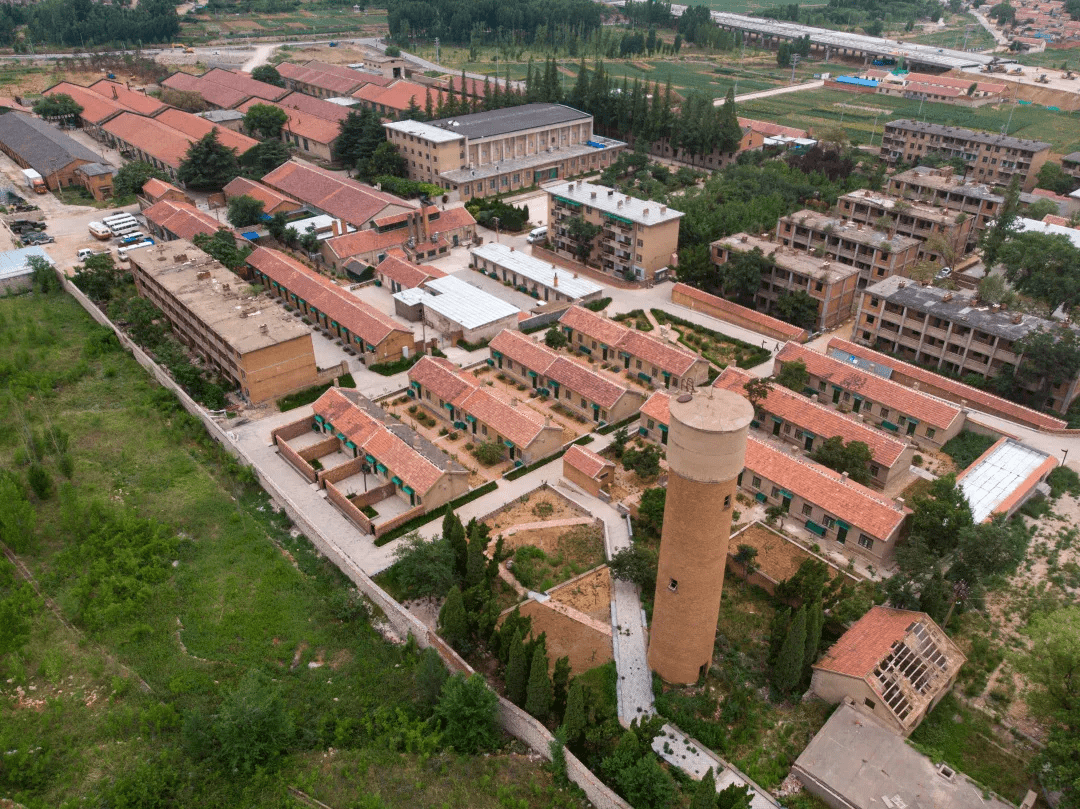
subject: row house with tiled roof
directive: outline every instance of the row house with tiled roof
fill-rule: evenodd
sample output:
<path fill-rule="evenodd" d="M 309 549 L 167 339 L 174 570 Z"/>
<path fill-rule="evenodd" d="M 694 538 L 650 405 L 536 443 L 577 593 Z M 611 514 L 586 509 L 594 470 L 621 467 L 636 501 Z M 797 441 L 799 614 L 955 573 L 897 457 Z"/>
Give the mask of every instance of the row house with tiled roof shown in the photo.
<path fill-rule="evenodd" d="M 193 200 L 181 188 L 155 177 L 148 180 L 142 187 L 139 197 L 140 208 L 145 209 L 158 202 L 164 200 L 194 204 Z"/>
<path fill-rule="evenodd" d="M 319 98 L 347 97 L 370 81 L 367 74 L 347 69 L 351 75 L 342 75 L 335 71 L 326 70 L 324 64 L 313 60 L 302 65 L 286 62 L 278 64 L 277 69 L 288 89 Z"/>
<path fill-rule="evenodd" d="M 491 356 L 489 363 L 518 383 L 529 387 L 542 396 L 549 396 L 572 411 L 599 425 L 620 422 L 636 413 L 646 398 L 639 389 L 623 384 L 616 375 L 596 370 L 547 347 L 518 331 L 504 329 L 488 344 Z"/>
<path fill-rule="evenodd" d="M 262 202 L 264 213 L 271 216 L 277 213 L 290 213 L 303 207 L 300 202 L 262 183 L 242 177 L 237 177 L 224 186 L 223 191 L 227 200 L 242 196 L 247 196 Z"/>
<path fill-rule="evenodd" d="M 786 452 L 751 435 L 747 442 L 744 471 L 738 476 L 738 484 L 744 492 L 766 506 L 779 506 L 788 516 L 784 519 L 804 528 L 833 550 L 844 554 L 847 558 L 863 560 L 882 570 L 893 568 L 897 543 L 903 538 L 910 510 L 846 476 L 805 458 Z M 670 394 L 657 390 L 641 409 L 639 434 L 648 439 L 665 443 L 670 421 Z"/>
<path fill-rule="evenodd" d="M 221 144 L 236 151 L 238 156 L 260 143 L 256 139 L 214 123 L 202 117 L 174 108 L 167 108 L 154 116 L 153 118 L 182 133 L 194 142 L 213 132 Z"/>
<path fill-rule="evenodd" d="M 709 366 L 705 359 L 690 350 L 637 331 L 582 307 L 572 306 L 563 313 L 558 323 L 569 341 L 568 348 L 625 371 L 628 375 L 654 387 L 675 388 L 688 382 L 698 386 L 707 383 Z"/>
<path fill-rule="evenodd" d="M 209 105 L 224 109 L 234 109 L 247 100 L 253 98 L 271 101 L 277 101 L 289 93 L 288 89 L 256 80 L 247 73 L 231 71 L 220 68 L 214 68 L 199 76 L 180 72 L 172 74 L 161 82 L 162 87 L 179 91 L 196 93 Z"/>
<path fill-rule="evenodd" d="M 326 240 L 319 246 L 324 261 L 335 267 L 377 266 L 394 250 L 402 251 L 410 260 L 420 261 L 429 260 L 446 254 L 454 247 L 471 242 L 475 234 L 476 221 L 464 206 L 443 209 L 436 206 L 428 206 L 423 209 L 376 218 L 370 223 L 370 227 L 347 233 Z"/>
<path fill-rule="evenodd" d="M 755 403 L 755 418 L 751 426 L 771 436 L 799 447 L 808 454 L 817 450 L 829 438 L 840 437 L 845 444 L 860 442 L 866 445 L 872 454 L 869 469 L 872 487 L 880 489 L 886 488 L 894 481 L 907 473 L 914 454 L 914 447 L 906 441 L 870 426 L 858 419 L 830 408 L 777 384 L 772 384 L 766 396 Z M 757 378 L 744 371 L 729 365 L 714 382 L 713 387 L 730 390 L 747 398 L 746 384 Z"/>
<path fill-rule="evenodd" d="M 473 443 L 496 443 L 504 449 L 506 457 L 517 465 L 526 465 L 559 451 L 562 444 L 562 427 L 513 398 L 508 401 L 468 373 L 444 359 L 424 356 L 408 372 L 410 386 L 409 395 L 417 400 L 424 408 L 455 429 L 465 432 Z"/>
<path fill-rule="evenodd" d="M 317 116 L 292 106 L 286 106 L 281 103 L 252 98 L 236 108 L 245 114 L 256 104 L 275 107 L 286 113 L 287 118 L 279 137 L 283 142 L 310 157 L 329 163 L 333 161 L 335 144 L 341 132 L 337 121 Z"/>
<path fill-rule="evenodd" d="M 375 281 L 393 294 L 406 289 L 413 289 L 421 287 L 427 282 L 435 278 L 440 278 L 446 275 L 442 270 L 431 265 L 417 264 L 408 260 L 403 252 L 399 250 L 393 250 L 375 268 Z"/>
<path fill-rule="evenodd" d="M 312 116 L 340 124 L 350 114 L 350 108 L 340 104 L 313 97 L 299 92 L 292 92 L 275 103 L 283 107 L 295 109 Z"/>
<path fill-rule="evenodd" d="M 162 199 L 143 211 L 151 234 L 156 238 L 166 241 L 181 239 L 190 241 L 198 234 L 212 236 L 220 229 L 231 229 L 207 213 L 186 202 L 178 202 L 168 199 Z"/>
<path fill-rule="evenodd" d="M 167 108 L 166 104 L 155 98 L 129 90 L 124 84 L 103 79 L 89 86 L 78 85 L 70 82 L 61 82 L 46 89 L 42 95 L 49 97 L 58 94 L 64 94 L 73 98 L 83 109 L 79 116 L 80 126 L 97 137 L 97 131 L 104 123 L 122 112 L 131 112 L 141 115 L 152 116 Z"/>
<path fill-rule="evenodd" d="M 373 110 L 386 119 L 396 120 L 413 109 L 424 110 L 429 97 L 434 107 L 441 103 L 441 92 L 437 89 L 405 80 L 398 80 L 387 86 L 381 87 L 374 84 L 366 84 L 350 95 L 359 105 Z"/>
<path fill-rule="evenodd" d="M 967 411 L 953 404 L 910 389 L 875 374 L 789 341 L 774 359 L 774 373 L 779 373 L 787 363 L 802 363 L 809 377 L 803 393 L 838 410 L 853 413 L 869 423 L 920 444 L 939 447 L 963 430 Z"/>
<path fill-rule="evenodd" d="M 575 444 L 570 446 L 563 456 L 563 477 L 580 487 L 595 497 L 600 497 L 602 492 L 608 492 L 615 479 L 615 466 L 614 462 L 582 446 Z"/>
<path fill-rule="evenodd" d="M 257 247 L 247 259 L 255 282 L 260 284 L 332 337 L 340 340 L 360 357 L 362 362 L 367 365 L 397 360 L 416 350 L 413 332 L 362 301 L 329 279 L 279 251 Z"/>

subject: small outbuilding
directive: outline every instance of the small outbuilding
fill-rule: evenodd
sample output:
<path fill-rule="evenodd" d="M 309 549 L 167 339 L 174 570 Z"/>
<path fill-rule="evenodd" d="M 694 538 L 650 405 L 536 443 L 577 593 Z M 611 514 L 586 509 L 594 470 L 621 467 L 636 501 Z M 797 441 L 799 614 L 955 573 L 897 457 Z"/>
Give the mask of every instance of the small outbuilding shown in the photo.
<path fill-rule="evenodd" d="M 33 269 L 30 263 L 30 257 L 40 257 L 51 265 L 55 264 L 41 246 L 31 246 L 25 248 L 0 252 L 0 293 L 8 294 L 28 290 L 32 287 Z"/>
<path fill-rule="evenodd" d="M 563 456 L 563 476 L 569 481 L 577 485 L 593 496 L 600 497 L 601 491 L 608 492 L 615 477 L 615 466 L 613 462 L 584 447 L 575 444 L 570 447 Z"/>

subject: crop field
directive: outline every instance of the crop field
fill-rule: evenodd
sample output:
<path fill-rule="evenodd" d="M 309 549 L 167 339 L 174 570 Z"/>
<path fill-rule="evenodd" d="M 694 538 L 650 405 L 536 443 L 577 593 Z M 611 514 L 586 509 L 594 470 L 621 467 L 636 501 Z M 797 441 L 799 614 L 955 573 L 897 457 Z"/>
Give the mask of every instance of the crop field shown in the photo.
<path fill-rule="evenodd" d="M 290 13 L 245 15 L 216 14 L 188 15 L 182 17 L 181 37 L 186 41 L 205 41 L 216 38 L 239 39 L 259 37 L 297 38 L 335 34 L 347 38 L 385 35 L 387 28 L 387 16 L 385 11 L 376 9 L 355 13 L 349 7 L 327 8 L 308 5 Z"/>
<path fill-rule="evenodd" d="M 973 50 L 981 50 L 993 48 L 996 44 L 989 32 L 970 14 L 952 14 L 943 26 L 929 30 L 925 29 L 913 36 L 907 35 L 901 37 L 906 41 L 957 49 L 963 49 L 965 45 L 965 34 L 967 34 L 966 47 Z"/>
<path fill-rule="evenodd" d="M 264 492 L 207 435 L 70 297 L 58 293 L 0 299 L 0 377 L 5 389 L 0 438 L 0 479 L 8 521 L 13 503 L 25 503 L 36 526 L 13 533 L 5 521 L 3 537 L 68 623 L 62 623 L 38 596 L 22 588 L 12 565 L 0 556 L 0 599 L 19 591 L 30 616 L 28 642 L 0 658 L 0 743 L 7 756 L 0 770 L 0 793 L 31 808 L 66 805 L 252 807 L 295 805 L 287 788 L 298 787 L 344 806 L 565 806 L 548 773 L 522 756 L 499 754 L 481 760 L 440 752 L 416 707 L 416 652 L 385 641 L 372 626 L 374 618 L 345 581 L 270 505 Z M 289 722 L 281 764 L 248 777 L 222 768 L 211 732 L 225 703 L 253 669 L 262 672 Z M 28 501 L 18 494 L 28 478 L 36 484 Z"/>

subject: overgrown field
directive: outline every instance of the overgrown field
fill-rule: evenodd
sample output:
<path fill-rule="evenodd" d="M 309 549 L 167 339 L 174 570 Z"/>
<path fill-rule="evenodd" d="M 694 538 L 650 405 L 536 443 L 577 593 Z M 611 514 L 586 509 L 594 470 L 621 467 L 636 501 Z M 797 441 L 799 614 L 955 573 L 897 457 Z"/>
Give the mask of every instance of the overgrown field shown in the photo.
<path fill-rule="evenodd" d="M 30 807 L 106 806 L 273 807 L 298 805 L 287 791 L 292 785 L 339 807 L 539 807 L 576 805 L 552 785 L 551 776 L 523 756 L 502 753 L 480 759 L 448 752 L 422 704 L 417 650 L 387 643 L 371 625 L 376 619 L 344 578 L 272 509 L 265 494 L 131 358 L 65 294 L 0 299 L 0 382 L 4 398 L 0 425 L 0 534 L 72 626 L 64 625 L 23 582 L 8 561 L 0 559 L 0 785 L 0 794 Z"/>

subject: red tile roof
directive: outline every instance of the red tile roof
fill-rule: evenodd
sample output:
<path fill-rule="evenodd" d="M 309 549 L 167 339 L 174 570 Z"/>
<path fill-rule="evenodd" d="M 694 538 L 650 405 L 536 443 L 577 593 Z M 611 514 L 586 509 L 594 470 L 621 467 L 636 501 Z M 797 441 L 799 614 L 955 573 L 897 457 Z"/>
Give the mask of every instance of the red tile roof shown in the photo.
<path fill-rule="evenodd" d="M 108 118 L 128 109 L 121 103 L 105 97 L 85 87 L 67 82 L 62 82 L 45 90 L 43 94 L 47 97 L 57 94 L 65 94 L 70 96 L 84 108 L 79 117 L 85 121 L 99 125 Z"/>
<path fill-rule="evenodd" d="M 187 203 L 163 199 L 142 211 L 146 219 L 181 239 L 190 240 L 197 234 L 213 235 L 220 229 L 230 229 L 227 225 L 218 222 L 215 218 Z"/>
<path fill-rule="evenodd" d="M 795 343 L 787 342 L 775 358 L 779 362 L 802 361 L 811 376 L 824 380 L 847 391 L 862 395 L 874 401 L 939 429 L 948 428 L 958 419 L 963 418 L 960 408 L 859 369 Z"/>
<path fill-rule="evenodd" d="M 329 91 L 337 96 L 348 96 L 365 83 L 358 73 L 355 78 L 349 78 L 314 67 L 309 64 L 303 66 L 286 62 L 278 65 L 277 68 L 281 76 L 293 81 Z"/>
<path fill-rule="evenodd" d="M 143 195 L 149 199 L 156 201 L 165 195 L 171 192 L 175 192 L 186 197 L 185 193 L 175 185 L 155 178 L 151 178 L 146 182 L 142 188 Z"/>
<path fill-rule="evenodd" d="M 318 117 L 291 107 L 286 107 L 281 104 L 260 99 L 250 99 L 237 107 L 238 111 L 245 113 L 254 105 L 261 104 L 276 107 L 286 112 L 288 119 L 285 127 L 288 133 L 297 135 L 319 144 L 329 145 L 341 134 L 337 122 Z"/>
<path fill-rule="evenodd" d="M 672 298 L 678 292 L 706 305 L 738 316 L 767 328 L 773 332 L 785 335 L 792 340 L 804 340 L 807 335 L 807 331 L 786 322 L 769 316 L 756 310 L 736 304 L 723 298 L 710 294 L 678 281 L 672 288 Z"/>
<path fill-rule="evenodd" d="M 237 177 L 224 186 L 223 191 L 227 199 L 243 195 L 247 195 L 264 203 L 264 212 L 272 215 L 280 210 L 291 211 L 302 207 L 301 203 L 282 193 L 258 182 L 241 177 Z"/>
<path fill-rule="evenodd" d="M 224 109 L 229 109 L 242 102 L 249 97 L 248 93 L 220 84 L 213 82 L 204 81 L 193 75 L 178 71 L 161 82 L 162 86 L 176 91 L 196 93 L 208 103 L 216 107 Z"/>
<path fill-rule="evenodd" d="M 563 455 L 564 464 L 568 465 L 584 474 L 588 477 L 594 479 L 604 471 L 605 467 L 612 466 L 613 462 L 584 447 L 574 444 Z"/>
<path fill-rule="evenodd" d="M 896 358 L 839 338 L 831 338 L 827 346 L 829 350 L 836 349 L 890 368 L 923 384 L 941 390 L 943 396 L 956 401 L 964 400 L 973 408 L 983 408 L 1040 429 L 1063 429 L 1068 425 L 1065 421 L 1012 402 L 1003 398 L 902 361 Z"/>
<path fill-rule="evenodd" d="M 313 271 L 290 257 L 275 250 L 257 247 L 247 260 L 248 264 L 282 286 L 303 299 L 369 345 L 378 347 L 383 341 L 396 332 L 412 335 L 410 331 L 332 282 L 331 280 Z"/>
<path fill-rule="evenodd" d="M 115 101 L 132 111 L 151 116 L 168 106 L 159 100 L 142 93 L 130 90 L 124 84 L 106 79 L 102 79 L 90 85 L 88 89 L 104 97 Z"/>
<path fill-rule="evenodd" d="M 865 424 L 857 419 L 815 402 L 780 385 L 773 384 L 767 396 L 759 405 L 762 410 L 824 438 L 839 436 L 847 443 L 851 441 L 861 441 L 869 446 L 874 461 L 886 467 L 893 467 L 907 448 L 905 443 Z M 745 397 L 745 384 L 757 377 L 737 368 L 727 367 L 714 382 L 714 387 L 730 390 Z"/>
<path fill-rule="evenodd" d="M 365 256 L 373 252 L 402 246 L 409 240 L 409 234 L 406 228 L 381 233 L 372 229 L 359 230 L 328 239 L 324 243 L 327 249 L 339 260 L 343 260 L 358 256 Z M 417 250 L 422 251 L 425 245 L 417 245 Z"/>
<path fill-rule="evenodd" d="M 821 507 L 830 514 L 878 539 L 886 540 L 899 528 L 910 510 L 906 509 L 902 511 L 870 489 L 818 464 L 792 456 L 750 436 L 747 442 L 745 468 L 804 499 Z"/>
<path fill-rule="evenodd" d="M 162 162 L 173 169 L 178 169 L 192 142 L 192 138 L 154 118 L 149 118 L 128 112 L 124 112 L 105 123 L 101 128 L 106 132 Z"/>
<path fill-rule="evenodd" d="M 783 136 L 798 138 L 807 138 L 809 133 L 805 130 L 781 125 L 771 122 L 746 118 L 739 116 L 738 121 L 739 125 L 744 128 L 749 128 L 768 137 Z"/>
<path fill-rule="evenodd" d="M 618 323 L 582 307 L 572 305 L 560 318 L 560 325 L 571 328 L 605 344 L 610 348 L 617 348 L 645 361 L 675 376 L 681 376 L 689 371 L 697 362 L 706 362 L 699 355 L 687 349 L 667 343 Z"/>
<path fill-rule="evenodd" d="M 431 265 L 418 265 L 406 260 L 401 253 L 396 254 L 390 253 L 375 269 L 376 275 L 395 282 L 405 289 L 410 289 L 418 287 L 428 280 L 446 276 L 443 271 Z"/>
<path fill-rule="evenodd" d="M 254 146 L 258 145 L 259 141 L 247 136 L 220 126 L 200 117 L 178 109 L 167 108 L 153 118 L 187 135 L 191 140 L 198 140 L 212 131 L 216 132 L 219 142 L 231 149 L 235 149 L 239 156 Z"/>
<path fill-rule="evenodd" d="M 374 83 L 381 86 L 385 86 L 396 80 L 394 78 L 352 69 L 346 66 L 328 63 L 317 60 L 311 60 L 305 63 L 305 67 L 321 71 L 332 75 L 336 75 L 347 78 L 359 77 L 360 81 L 366 83 Z"/>
<path fill-rule="evenodd" d="M 317 208 L 358 228 L 363 228 L 372 220 L 392 208 L 417 209 L 416 204 L 329 171 L 291 159 L 262 178 L 262 182 L 280 191 Z"/>
<path fill-rule="evenodd" d="M 347 118 L 350 108 L 298 92 L 292 92 L 277 102 L 280 106 L 296 109 L 309 115 L 337 123 Z"/>
<path fill-rule="evenodd" d="M 387 87 L 379 87 L 373 84 L 366 85 L 353 93 L 352 97 L 368 105 L 377 105 L 399 111 L 407 111 L 412 101 L 419 109 L 424 109 L 429 93 L 433 104 L 438 104 L 441 94 L 437 89 L 428 87 L 404 80 L 400 80 Z"/>
<path fill-rule="evenodd" d="M 440 480 L 447 470 L 441 468 L 399 436 L 392 432 L 386 424 L 368 413 L 337 388 L 331 388 L 314 403 L 313 411 L 331 424 L 335 432 L 342 434 L 356 445 L 358 450 L 374 457 L 388 469 L 388 474 L 396 476 L 422 496 Z"/>
<path fill-rule="evenodd" d="M 871 674 L 876 666 L 892 651 L 894 644 L 904 641 L 914 623 L 933 623 L 928 615 L 921 612 L 903 610 L 882 606 L 874 606 L 835 642 L 813 667 L 861 679 Z"/>
<path fill-rule="evenodd" d="M 409 379 L 428 389 L 440 398 L 485 423 L 516 446 L 526 448 L 534 442 L 545 430 L 562 430 L 556 425 L 548 425 L 540 414 L 526 407 L 518 407 L 507 402 L 485 387 L 481 387 L 470 375 L 460 373 L 457 367 L 447 361 L 425 356 L 408 371 Z"/>
<path fill-rule="evenodd" d="M 229 87 L 242 92 L 249 96 L 271 100 L 277 100 L 285 96 L 289 91 L 283 87 L 279 87 L 253 79 L 248 73 L 230 71 L 220 68 L 214 68 L 204 74 L 200 79 Z"/>
<path fill-rule="evenodd" d="M 647 417 L 654 419 L 658 424 L 669 425 L 670 421 L 670 399 L 668 394 L 663 391 L 654 391 L 642 406 L 640 412 Z"/>

